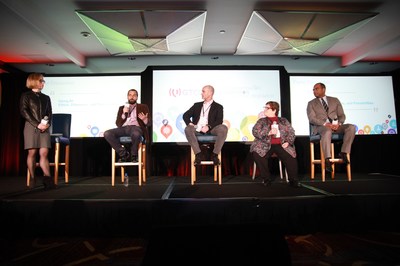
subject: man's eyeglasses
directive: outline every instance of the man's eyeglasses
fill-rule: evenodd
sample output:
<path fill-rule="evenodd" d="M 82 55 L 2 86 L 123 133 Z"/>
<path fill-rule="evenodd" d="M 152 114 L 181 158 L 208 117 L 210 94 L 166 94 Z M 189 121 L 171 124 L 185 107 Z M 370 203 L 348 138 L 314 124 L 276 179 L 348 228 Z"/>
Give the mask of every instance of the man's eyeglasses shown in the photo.
<path fill-rule="evenodd" d="M 265 106 L 264 105 L 264 109 L 267 110 L 271 109 L 271 107 Z"/>

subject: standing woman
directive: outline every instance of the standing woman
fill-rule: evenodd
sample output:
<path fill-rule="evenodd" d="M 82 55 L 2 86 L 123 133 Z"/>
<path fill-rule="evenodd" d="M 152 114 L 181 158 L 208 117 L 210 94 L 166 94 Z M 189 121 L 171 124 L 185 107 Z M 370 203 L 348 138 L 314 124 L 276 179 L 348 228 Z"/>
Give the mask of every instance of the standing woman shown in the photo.
<path fill-rule="evenodd" d="M 36 158 L 37 152 L 39 152 L 40 159 L 39 164 L 43 172 L 43 184 L 45 188 L 54 188 L 54 181 L 50 176 L 50 167 L 48 158 L 49 148 L 51 148 L 51 141 L 49 129 L 52 119 L 52 109 L 50 97 L 41 92 L 44 87 L 45 81 L 43 75 L 39 73 L 33 73 L 28 76 L 26 83 L 26 87 L 31 91 L 24 92 L 20 99 L 20 113 L 25 120 L 24 131 L 24 149 L 28 150 L 27 161 L 27 166 L 31 177 L 30 182 L 30 188 L 34 188 L 36 180 L 35 176 Z"/>
<path fill-rule="evenodd" d="M 260 170 L 260 174 L 263 179 L 263 184 L 267 186 L 271 185 L 270 170 L 269 171 L 268 160 L 274 152 L 284 164 L 287 170 L 290 186 L 295 187 L 299 187 L 301 186 L 298 179 L 298 166 L 296 156 L 296 152 L 294 144 L 295 138 L 295 132 L 289 121 L 283 117 L 278 117 L 279 111 L 279 103 L 272 101 L 265 103 L 264 112 L 265 117 L 258 120 L 252 130 L 253 135 L 255 138 L 250 148 L 257 166 Z"/>

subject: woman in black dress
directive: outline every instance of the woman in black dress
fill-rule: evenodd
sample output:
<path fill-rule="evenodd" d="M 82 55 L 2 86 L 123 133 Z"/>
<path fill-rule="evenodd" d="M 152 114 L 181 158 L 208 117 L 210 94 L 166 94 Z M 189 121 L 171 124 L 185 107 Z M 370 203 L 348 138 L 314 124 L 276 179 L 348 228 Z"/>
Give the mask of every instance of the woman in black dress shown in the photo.
<path fill-rule="evenodd" d="M 39 164 L 43 172 L 43 183 L 45 188 L 54 187 L 54 182 L 50 176 L 50 167 L 48 158 L 49 148 L 51 148 L 51 141 L 49 129 L 52 120 L 52 109 L 50 97 L 41 92 L 44 87 L 45 81 L 43 75 L 39 73 L 33 73 L 28 76 L 26 83 L 26 87 L 31 90 L 23 93 L 20 99 L 20 113 L 25 120 L 24 131 L 24 149 L 28 151 L 27 160 L 27 165 L 31 178 L 29 183 L 31 188 L 33 188 L 35 184 L 35 178 L 36 156 L 38 152 L 40 157 Z"/>

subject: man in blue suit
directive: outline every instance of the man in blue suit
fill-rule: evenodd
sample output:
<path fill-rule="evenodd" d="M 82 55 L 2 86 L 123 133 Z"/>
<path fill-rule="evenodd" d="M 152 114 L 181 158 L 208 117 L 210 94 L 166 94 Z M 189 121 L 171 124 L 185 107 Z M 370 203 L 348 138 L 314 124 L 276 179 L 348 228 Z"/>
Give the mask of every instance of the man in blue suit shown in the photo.
<path fill-rule="evenodd" d="M 220 163 L 218 156 L 224 144 L 227 137 L 228 128 L 223 122 L 223 106 L 213 100 L 214 90 L 213 86 L 207 85 L 202 88 L 201 94 L 203 101 L 194 103 L 192 107 L 183 114 L 183 119 L 186 125 L 185 132 L 186 137 L 194 152 L 196 157 L 194 163 L 196 165 L 200 164 L 201 160 L 201 150 L 196 135 L 207 134 L 215 135 L 217 138 L 213 150 L 212 158 L 214 165 L 219 165 Z"/>
<path fill-rule="evenodd" d="M 345 163 L 349 163 L 347 154 L 350 154 L 351 148 L 355 135 L 355 126 L 352 124 L 345 124 L 346 115 L 345 114 L 341 103 L 338 98 L 326 96 L 326 86 L 322 83 L 316 83 L 313 88 L 313 93 L 316 98 L 308 102 L 307 109 L 307 114 L 309 121 L 312 126 L 312 134 L 321 134 L 321 141 L 322 149 L 325 155 L 326 169 L 327 171 L 332 172 L 332 165 L 330 161 L 331 157 L 331 151 L 330 149 L 332 132 L 344 134 L 342 147 L 341 148 L 340 156 Z"/>

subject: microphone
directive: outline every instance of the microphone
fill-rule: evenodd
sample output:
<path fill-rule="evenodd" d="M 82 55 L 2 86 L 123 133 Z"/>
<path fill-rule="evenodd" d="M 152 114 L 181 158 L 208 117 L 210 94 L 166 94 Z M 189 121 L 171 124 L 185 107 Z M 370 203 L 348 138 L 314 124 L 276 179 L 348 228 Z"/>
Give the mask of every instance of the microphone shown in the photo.
<path fill-rule="evenodd" d="M 125 108 L 129 108 L 130 106 L 129 102 L 126 102 L 124 105 Z M 128 112 L 126 112 L 124 113 L 125 117 L 128 117 Z"/>
<path fill-rule="evenodd" d="M 49 120 L 48 116 L 44 116 L 42 120 L 41 119 L 41 124 L 46 125 L 48 124 L 48 120 Z"/>

